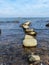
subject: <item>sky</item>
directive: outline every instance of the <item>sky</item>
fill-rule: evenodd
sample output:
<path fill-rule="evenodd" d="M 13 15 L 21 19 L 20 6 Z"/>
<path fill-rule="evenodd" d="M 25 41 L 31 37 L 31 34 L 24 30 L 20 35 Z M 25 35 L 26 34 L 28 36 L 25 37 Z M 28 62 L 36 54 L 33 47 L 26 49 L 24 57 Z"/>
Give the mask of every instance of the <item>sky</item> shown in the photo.
<path fill-rule="evenodd" d="M 49 0 L 0 0 L 0 17 L 49 17 Z"/>

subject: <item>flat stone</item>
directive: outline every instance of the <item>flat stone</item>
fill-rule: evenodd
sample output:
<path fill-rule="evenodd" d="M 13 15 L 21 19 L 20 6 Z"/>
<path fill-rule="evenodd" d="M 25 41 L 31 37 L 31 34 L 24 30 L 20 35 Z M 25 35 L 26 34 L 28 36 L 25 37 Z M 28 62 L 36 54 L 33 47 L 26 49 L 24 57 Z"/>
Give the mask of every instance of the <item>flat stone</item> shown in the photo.
<path fill-rule="evenodd" d="M 36 36 L 37 33 L 35 32 L 30 32 L 27 34 L 34 36 Z"/>
<path fill-rule="evenodd" d="M 26 29 L 26 32 L 33 32 L 35 30 L 33 29 Z"/>

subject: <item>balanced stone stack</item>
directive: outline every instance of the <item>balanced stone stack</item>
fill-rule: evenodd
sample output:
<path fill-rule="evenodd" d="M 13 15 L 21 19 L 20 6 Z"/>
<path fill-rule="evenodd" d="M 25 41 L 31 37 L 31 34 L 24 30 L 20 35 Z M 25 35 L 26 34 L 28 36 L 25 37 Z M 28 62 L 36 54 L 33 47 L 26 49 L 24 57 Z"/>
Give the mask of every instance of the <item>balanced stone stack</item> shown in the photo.
<path fill-rule="evenodd" d="M 30 22 L 25 22 L 27 23 L 22 24 L 22 27 L 25 33 L 25 37 L 23 41 L 23 46 L 26 47 L 36 47 L 37 45 L 37 41 L 35 37 L 36 35 L 36 31 L 35 33 L 34 29 L 30 29 L 29 26 L 30 26 Z M 38 55 L 36 55 L 32 53 L 31 52 L 28 56 L 29 63 L 30 61 L 31 63 L 30 65 L 32 65 L 32 63 L 33 62 L 38 62 L 36 63 L 40 62 L 40 56 Z"/>
<path fill-rule="evenodd" d="M 28 47 L 33 47 L 37 46 L 37 41 L 35 37 L 34 36 L 36 35 L 36 31 L 35 33 L 34 29 L 30 29 L 29 26 L 30 26 L 30 22 L 25 22 L 27 23 L 22 24 L 22 27 L 25 33 L 26 34 L 24 39 L 23 42 L 23 46 Z"/>

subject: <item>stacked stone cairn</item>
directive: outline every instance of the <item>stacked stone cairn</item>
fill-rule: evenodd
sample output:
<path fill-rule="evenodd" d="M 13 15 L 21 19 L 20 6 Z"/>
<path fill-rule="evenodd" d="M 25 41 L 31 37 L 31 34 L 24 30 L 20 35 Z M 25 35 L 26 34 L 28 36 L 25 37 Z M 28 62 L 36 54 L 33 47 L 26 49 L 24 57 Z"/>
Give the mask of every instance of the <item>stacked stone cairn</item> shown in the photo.
<path fill-rule="evenodd" d="M 36 47 L 37 45 L 37 41 L 35 37 L 37 33 L 33 30 L 35 29 L 30 29 L 29 27 L 31 23 L 31 22 L 28 21 L 26 22 L 25 23 L 21 25 L 25 33 L 25 37 L 23 41 L 23 46 L 28 48 L 29 47 Z M 31 52 L 28 56 L 28 58 L 29 62 L 33 62 L 33 61 L 37 62 L 40 61 L 40 56 L 38 55 L 36 55 L 32 53 Z"/>
<path fill-rule="evenodd" d="M 23 41 L 23 46 L 28 47 L 36 47 L 37 45 L 37 40 L 35 39 L 36 31 L 35 33 L 34 29 L 31 29 L 29 28 L 30 22 L 25 22 L 27 23 L 22 24 L 22 27 L 25 33 L 25 37 Z"/>

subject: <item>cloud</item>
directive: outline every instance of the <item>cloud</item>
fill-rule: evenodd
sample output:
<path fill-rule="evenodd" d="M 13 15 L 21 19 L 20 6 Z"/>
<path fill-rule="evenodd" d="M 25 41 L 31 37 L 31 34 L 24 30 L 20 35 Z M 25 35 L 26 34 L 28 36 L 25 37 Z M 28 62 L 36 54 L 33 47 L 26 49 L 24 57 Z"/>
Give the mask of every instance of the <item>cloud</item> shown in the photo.
<path fill-rule="evenodd" d="M 35 16 L 39 16 L 37 17 L 42 16 L 49 16 L 49 0 L 0 0 L 0 17 L 17 17 L 18 16 L 23 17 L 23 16 L 27 17 L 27 16 L 29 17 L 32 16 L 30 17 Z"/>

